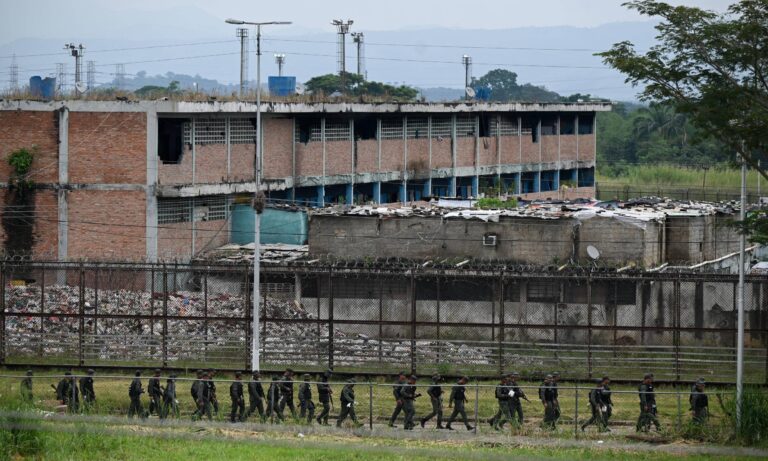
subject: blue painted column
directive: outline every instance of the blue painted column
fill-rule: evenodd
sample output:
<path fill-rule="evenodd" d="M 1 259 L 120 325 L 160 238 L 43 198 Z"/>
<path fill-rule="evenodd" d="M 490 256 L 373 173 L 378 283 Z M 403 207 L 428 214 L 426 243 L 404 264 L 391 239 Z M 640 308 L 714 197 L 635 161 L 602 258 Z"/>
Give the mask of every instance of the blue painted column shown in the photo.
<path fill-rule="evenodd" d="M 353 184 L 349 182 L 346 186 L 346 204 L 348 204 L 352 205 L 354 201 L 354 191 Z"/>
<path fill-rule="evenodd" d="M 323 185 L 319 185 L 318 187 L 317 185 L 317 196 L 316 203 L 318 207 L 323 207 L 325 204 L 325 189 Z"/>
<path fill-rule="evenodd" d="M 514 193 L 518 195 L 522 193 L 521 182 L 522 173 L 516 173 L 514 177 L 515 186 L 514 189 Z"/>
<path fill-rule="evenodd" d="M 431 187 L 432 189 L 432 180 L 430 177 L 425 183 L 423 193 L 424 196 L 431 196 L 432 194 Z"/>
<path fill-rule="evenodd" d="M 449 196 L 454 197 L 456 197 L 457 193 L 456 184 L 457 186 L 457 178 L 454 176 L 450 178 L 449 184 L 449 188 L 448 192 Z"/>
<path fill-rule="evenodd" d="M 472 197 L 477 198 L 479 195 L 479 177 L 477 176 L 473 176 L 471 182 Z"/>
<path fill-rule="evenodd" d="M 381 202 L 381 183 L 382 182 L 378 181 L 374 183 L 373 184 L 373 200 L 376 204 L 380 204 Z"/>
<path fill-rule="evenodd" d="M 540 171 L 535 174 L 534 179 L 534 183 L 533 192 L 541 192 L 541 173 Z"/>
<path fill-rule="evenodd" d="M 403 203 L 407 202 L 407 193 L 406 184 L 407 183 L 403 182 L 400 184 L 398 197 L 400 202 Z"/>

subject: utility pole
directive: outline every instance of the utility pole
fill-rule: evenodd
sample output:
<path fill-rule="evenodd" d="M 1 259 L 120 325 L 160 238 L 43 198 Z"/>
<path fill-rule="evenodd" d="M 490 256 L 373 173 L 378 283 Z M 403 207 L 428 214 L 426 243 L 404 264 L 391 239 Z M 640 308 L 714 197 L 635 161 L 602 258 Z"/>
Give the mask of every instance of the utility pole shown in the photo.
<path fill-rule="evenodd" d="M 9 71 L 10 75 L 10 90 L 13 94 L 18 90 L 19 86 L 18 81 L 18 66 L 15 53 L 14 52 L 11 62 Z"/>
<path fill-rule="evenodd" d="M 465 98 L 470 100 L 470 96 L 466 90 L 470 87 L 471 79 L 471 68 L 472 58 L 468 55 L 463 55 L 462 59 L 462 63 L 465 68 Z"/>
<path fill-rule="evenodd" d="M 125 82 L 125 64 L 115 64 L 115 85 L 117 89 L 123 89 Z"/>
<path fill-rule="evenodd" d="M 346 59 L 345 46 L 345 37 L 349 30 L 350 26 L 353 24 L 353 20 L 348 20 L 346 21 L 339 19 L 332 21 L 332 25 L 337 27 L 338 40 L 337 41 L 337 61 L 339 75 L 343 76 L 346 71 L 345 63 Z"/>
<path fill-rule="evenodd" d="M 241 99 L 244 97 L 246 92 L 248 63 L 248 28 L 236 28 L 236 36 L 240 38 L 241 46 L 240 73 L 240 82 L 239 95 Z"/>
<path fill-rule="evenodd" d="M 56 63 L 56 71 L 57 79 L 56 83 L 58 95 L 63 95 L 67 84 L 67 74 L 66 63 Z"/>
<path fill-rule="evenodd" d="M 253 258 L 254 262 L 253 297 L 253 310 L 251 356 L 251 371 L 260 371 L 260 366 L 260 250 L 260 220 L 263 209 L 263 195 L 261 195 L 260 175 L 262 134 L 261 129 L 261 95 L 260 64 L 261 50 L 260 46 L 261 36 L 261 25 L 289 25 L 293 23 L 286 21 L 256 22 L 250 22 L 234 19 L 226 19 L 226 23 L 238 25 L 254 25 L 256 29 L 257 60 L 256 105 L 256 131 L 257 135 L 255 141 L 256 149 L 256 168 L 255 174 L 256 190 L 254 198 L 254 253 Z"/>
<path fill-rule="evenodd" d="M 90 60 L 85 64 L 87 64 L 86 79 L 87 91 L 91 91 L 95 86 L 95 61 Z"/>
<path fill-rule="evenodd" d="M 745 272 L 745 263 L 746 235 L 740 232 L 739 241 L 739 276 L 737 298 L 737 345 L 736 408 L 736 416 L 737 430 L 741 430 L 742 417 L 743 411 L 743 371 L 744 349 L 744 330 Z M 740 221 L 743 223 L 746 217 L 747 164 L 744 157 L 744 143 L 742 143 L 741 187 L 740 208 Z"/>
<path fill-rule="evenodd" d="M 275 57 L 275 61 L 278 66 L 278 76 L 282 77 L 283 75 L 283 67 L 286 59 L 286 55 L 284 54 L 275 54 L 274 57 Z"/>
<path fill-rule="evenodd" d="M 75 95 L 78 96 L 82 93 L 78 87 L 82 80 L 82 60 L 83 54 L 85 47 L 81 44 L 75 47 L 74 43 L 68 43 L 70 44 L 65 44 L 64 49 L 69 50 L 71 54 L 75 59 Z"/>
<path fill-rule="evenodd" d="M 357 52 L 357 74 L 364 80 L 366 80 L 366 75 L 364 57 L 364 32 L 352 32 L 351 35 L 355 44 L 356 42 Z"/>

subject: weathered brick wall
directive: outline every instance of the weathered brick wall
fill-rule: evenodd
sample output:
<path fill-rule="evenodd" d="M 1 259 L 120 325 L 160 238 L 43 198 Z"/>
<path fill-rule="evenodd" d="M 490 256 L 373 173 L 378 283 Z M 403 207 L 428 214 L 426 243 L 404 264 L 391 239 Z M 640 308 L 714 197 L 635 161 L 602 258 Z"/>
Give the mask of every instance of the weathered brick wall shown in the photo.
<path fill-rule="evenodd" d="M 498 165 L 497 141 L 496 137 L 487 137 L 485 138 L 480 138 L 479 157 L 479 165 L 481 166 Z"/>
<path fill-rule="evenodd" d="M 297 176 L 319 176 L 323 174 L 323 150 L 321 142 L 310 142 L 306 143 L 296 143 L 296 162 Z"/>
<path fill-rule="evenodd" d="M 581 198 L 588 199 L 595 197 L 595 187 L 580 187 L 576 188 L 561 189 L 558 191 L 551 191 L 535 193 L 519 194 L 515 196 L 527 200 L 551 199 L 556 200 L 572 200 Z"/>
<path fill-rule="evenodd" d="M 127 260 L 136 261 L 145 259 L 146 253 L 146 226 L 145 191 L 104 191 L 78 190 L 68 192 L 69 229 L 68 234 L 68 254 L 70 259 L 83 259 L 108 261 Z"/>
<path fill-rule="evenodd" d="M 37 183 L 50 183 L 58 181 L 58 113 L 54 111 L 0 111 L 0 182 L 7 182 L 12 169 L 7 161 L 8 155 L 19 148 L 31 148 L 37 145 L 37 152 L 33 160 L 32 169 L 29 179 Z"/>
<path fill-rule="evenodd" d="M 452 165 L 451 140 L 450 138 L 443 138 L 442 140 L 434 139 L 432 141 L 432 168 L 450 168 Z"/>
<path fill-rule="evenodd" d="M 18 209 L 14 210 L 5 208 L 10 192 L 6 189 L 0 189 L 0 221 L 14 217 L 32 225 L 32 253 L 35 258 L 51 260 L 57 258 L 58 226 L 57 196 L 55 191 L 40 189 L 34 191 L 34 211 L 26 212 L 20 215 Z M 4 225 L 0 225 L 0 249 L 11 252 L 16 250 L 7 247 L 7 234 Z M 2 217 L 4 213 L 9 213 L 7 217 Z M 21 251 L 28 251 L 28 248 Z"/>
<path fill-rule="evenodd" d="M 426 175 L 429 167 L 429 139 L 408 139 L 408 153 L 407 157 L 408 167 L 409 170 L 415 170 L 417 174 L 421 174 Z"/>
<path fill-rule="evenodd" d="M 230 150 L 230 171 L 229 180 L 233 182 L 253 181 L 255 177 L 255 144 L 232 144 Z"/>
<path fill-rule="evenodd" d="M 109 184 L 146 184 L 146 113 L 116 113 L 70 112 L 69 117 L 69 179 L 71 183 L 90 184 L 104 183 Z"/>
<path fill-rule="evenodd" d="M 561 160 L 577 160 L 577 150 L 576 145 L 577 143 L 575 135 L 561 135 L 560 138 Z"/>
<path fill-rule="evenodd" d="M 579 161 L 587 161 L 595 159 L 595 137 L 592 133 L 592 135 L 579 135 L 578 155 Z"/>
<path fill-rule="evenodd" d="M 197 254 L 207 250 L 213 249 L 229 243 L 230 231 L 230 224 L 229 220 L 214 220 L 214 221 L 195 222 L 195 233 L 196 237 L 195 246 L 195 250 Z M 191 226 L 191 223 L 185 223 L 187 224 Z"/>
<path fill-rule="evenodd" d="M 520 142 L 521 140 L 519 136 L 500 136 L 501 152 L 501 160 L 502 164 L 516 164 L 520 162 Z"/>
<path fill-rule="evenodd" d="M 292 176 L 292 169 L 293 155 L 292 151 L 293 133 L 293 123 L 291 119 L 279 119 L 265 118 L 263 122 L 264 141 L 263 174 L 265 179 L 278 179 Z"/>
<path fill-rule="evenodd" d="M 158 158 L 158 183 L 163 185 L 192 184 L 192 151 L 191 147 L 185 145 L 179 164 L 164 164 Z"/>
<path fill-rule="evenodd" d="M 402 139 L 386 139 L 381 141 L 382 145 L 381 164 L 381 172 L 394 171 L 403 171 L 404 153 L 404 144 Z"/>
<path fill-rule="evenodd" d="M 162 261 L 176 261 L 185 262 L 192 259 L 192 250 L 193 226 L 195 239 L 194 248 L 196 253 L 219 247 L 229 242 L 230 232 L 230 222 L 226 220 L 215 220 L 213 221 L 172 223 L 168 224 L 162 224 L 158 230 L 158 258 Z"/>
<path fill-rule="evenodd" d="M 378 141 L 374 140 L 358 140 L 356 143 L 357 149 L 356 172 L 361 173 L 373 173 L 377 172 L 378 166 Z"/>
<path fill-rule="evenodd" d="M 475 137 L 459 137 L 457 140 L 457 167 L 470 167 L 475 165 Z"/>
<path fill-rule="evenodd" d="M 326 141 L 326 175 L 343 174 L 348 174 L 352 173 L 352 145 L 351 141 Z"/>
<path fill-rule="evenodd" d="M 521 140 L 522 144 L 522 163 L 538 163 L 540 158 L 539 148 L 539 143 L 533 143 L 531 135 L 523 135 Z"/>
<path fill-rule="evenodd" d="M 195 183 L 218 183 L 226 181 L 227 177 L 227 151 L 226 144 L 208 144 L 206 145 L 197 145 L 195 155 Z M 191 153 L 187 156 L 191 159 Z"/>
<path fill-rule="evenodd" d="M 556 162 L 558 159 L 558 137 L 554 135 L 541 136 L 542 149 L 541 156 L 543 162 Z"/>

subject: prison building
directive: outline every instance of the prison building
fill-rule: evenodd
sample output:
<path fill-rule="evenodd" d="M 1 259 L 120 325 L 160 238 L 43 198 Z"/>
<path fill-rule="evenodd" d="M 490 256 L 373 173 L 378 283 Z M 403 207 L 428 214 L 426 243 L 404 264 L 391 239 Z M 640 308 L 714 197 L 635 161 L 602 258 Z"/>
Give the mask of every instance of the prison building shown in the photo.
<path fill-rule="evenodd" d="M 60 260 L 188 260 L 201 252 L 230 242 L 233 209 L 247 205 L 258 184 L 272 201 L 322 207 L 331 204 L 385 203 L 418 201 L 428 197 L 475 197 L 484 193 L 506 193 L 526 198 L 569 199 L 594 196 L 596 112 L 610 110 L 610 103 L 450 103 L 262 103 L 262 137 L 256 133 L 256 105 L 248 102 L 107 101 L 4 101 L 0 101 L 0 205 L 3 209 L 0 236 L 3 252 Z M 34 162 L 24 179 L 32 185 L 25 193 L 13 186 L 13 171 L 6 158 L 20 147 L 34 150 Z M 260 142 L 263 155 L 256 160 L 256 142 Z"/>

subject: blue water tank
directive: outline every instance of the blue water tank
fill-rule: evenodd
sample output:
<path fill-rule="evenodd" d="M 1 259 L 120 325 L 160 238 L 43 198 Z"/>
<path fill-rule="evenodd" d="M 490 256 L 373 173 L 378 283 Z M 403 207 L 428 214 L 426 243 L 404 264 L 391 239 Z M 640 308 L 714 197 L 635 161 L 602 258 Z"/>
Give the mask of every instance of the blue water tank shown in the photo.
<path fill-rule="evenodd" d="M 270 94 L 274 96 L 290 96 L 296 93 L 296 76 L 268 76 L 268 86 Z"/>
<path fill-rule="evenodd" d="M 56 82 L 56 78 L 50 77 L 44 78 L 44 79 L 39 76 L 32 76 L 29 81 L 30 91 L 33 97 L 50 100 L 50 99 L 54 99 L 55 95 Z"/>

